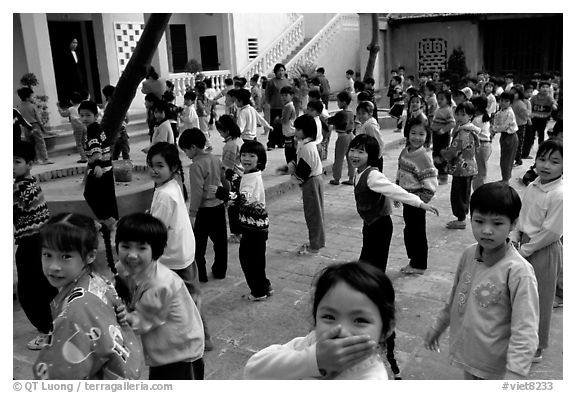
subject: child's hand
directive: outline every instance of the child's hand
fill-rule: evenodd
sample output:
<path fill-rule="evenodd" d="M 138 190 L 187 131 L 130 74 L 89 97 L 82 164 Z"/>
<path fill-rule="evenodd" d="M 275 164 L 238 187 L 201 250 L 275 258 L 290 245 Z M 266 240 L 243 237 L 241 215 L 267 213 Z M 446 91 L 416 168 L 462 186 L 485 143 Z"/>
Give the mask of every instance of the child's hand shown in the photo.
<path fill-rule="evenodd" d="M 103 170 L 100 166 L 96 166 L 94 169 L 94 174 L 96 178 L 101 178 L 103 174 Z"/>
<path fill-rule="evenodd" d="M 278 167 L 276 170 L 276 174 L 283 175 L 289 174 L 288 173 L 289 170 L 287 165 L 283 165 L 285 166 Z"/>
<path fill-rule="evenodd" d="M 395 208 L 400 208 L 402 204 L 400 201 L 394 200 L 393 204 Z"/>
<path fill-rule="evenodd" d="M 338 373 L 348 368 L 369 357 L 376 351 L 377 345 L 369 336 L 353 336 L 341 338 L 339 336 L 341 332 L 341 326 L 339 325 L 319 335 L 316 347 L 316 356 L 319 369 L 329 375 Z"/>
<path fill-rule="evenodd" d="M 441 333 L 433 329 L 429 329 L 424 339 L 424 345 L 426 349 L 433 351 L 440 352 L 439 344 L 439 340 Z"/>
<path fill-rule="evenodd" d="M 127 314 L 126 308 L 124 304 L 118 304 L 115 309 L 117 321 L 121 326 L 125 327 L 129 327 L 129 325 L 127 317 L 128 313 Z"/>
<path fill-rule="evenodd" d="M 208 190 L 207 197 L 211 198 L 215 197 L 216 193 L 218 189 L 218 186 L 213 185 L 209 185 L 208 188 Z"/>
<path fill-rule="evenodd" d="M 439 216 L 439 210 L 435 207 L 431 205 L 424 203 L 423 202 L 420 206 L 420 208 L 421 208 L 438 216 Z"/>

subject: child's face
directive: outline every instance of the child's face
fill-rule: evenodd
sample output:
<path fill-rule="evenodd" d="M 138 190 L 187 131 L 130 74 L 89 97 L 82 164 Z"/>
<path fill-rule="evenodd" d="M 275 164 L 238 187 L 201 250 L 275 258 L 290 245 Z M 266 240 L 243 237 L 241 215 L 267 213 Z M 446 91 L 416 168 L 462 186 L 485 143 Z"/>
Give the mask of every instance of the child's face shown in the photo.
<path fill-rule="evenodd" d="M 79 112 L 81 122 L 86 126 L 88 126 L 96 122 L 97 117 L 94 113 L 89 110 L 85 109 L 81 109 Z"/>
<path fill-rule="evenodd" d="M 33 165 L 33 161 L 27 162 L 24 158 L 16 156 L 13 156 L 13 178 L 15 179 L 24 177 L 30 174 L 30 171 Z"/>
<path fill-rule="evenodd" d="M 370 82 L 365 82 L 365 88 L 368 89 L 373 89 L 373 84 L 369 83 Z"/>
<path fill-rule="evenodd" d="M 539 92 L 544 94 L 548 94 L 550 90 L 550 86 L 548 85 L 543 85 L 539 87 Z"/>
<path fill-rule="evenodd" d="M 146 109 L 150 109 L 153 105 L 153 102 L 146 100 L 145 101 L 145 105 Z"/>
<path fill-rule="evenodd" d="M 472 117 L 471 115 L 466 114 L 466 112 L 459 110 L 461 111 L 456 111 L 454 115 L 456 122 L 456 124 L 461 125 L 465 124 L 471 121 Z"/>
<path fill-rule="evenodd" d="M 529 89 L 525 89 L 524 94 L 524 98 L 528 99 L 532 97 L 533 93 L 533 89 L 531 88 L 527 88 Z"/>
<path fill-rule="evenodd" d="M 246 173 L 257 171 L 258 158 L 256 154 L 247 152 L 243 152 L 240 157 L 241 163 Z"/>
<path fill-rule="evenodd" d="M 193 103 L 193 101 L 189 99 L 184 99 L 184 104 L 187 106 L 191 106 Z"/>
<path fill-rule="evenodd" d="M 395 86 L 399 83 L 394 79 L 391 79 L 390 84 L 393 88 Z"/>
<path fill-rule="evenodd" d="M 190 148 L 182 149 L 182 150 L 186 155 L 188 158 L 193 159 L 203 150 L 198 147 L 192 144 Z"/>
<path fill-rule="evenodd" d="M 509 108 L 511 104 L 510 100 L 506 99 L 500 99 L 499 104 L 502 109 L 505 109 Z"/>
<path fill-rule="evenodd" d="M 352 74 L 348 74 L 347 72 L 346 77 L 348 79 L 352 79 L 353 75 Z"/>
<path fill-rule="evenodd" d="M 338 338 L 343 338 L 355 336 L 369 336 L 374 345 L 380 342 L 383 336 L 383 325 L 381 316 L 378 307 L 363 293 L 351 287 L 346 282 L 339 282 L 332 287 L 319 302 L 315 317 L 316 321 L 316 325 L 315 329 L 317 337 L 339 325 L 342 326 Z"/>
<path fill-rule="evenodd" d="M 229 132 L 228 131 L 217 127 L 217 130 L 220 135 L 223 139 L 225 139 L 229 136 Z"/>
<path fill-rule="evenodd" d="M 411 148 L 415 150 L 423 146 L 426 140 L 427 133 L 423 126 L 416 126 L 411 128 L 409 134 L 408 138 Z"/>
<path fill-rule="evenodd" d="M 81 254 L 77 251 L 62 251 L 53 249 L 46 247 L 42 247 L 42 266 L 43 272 L 50 284 L 59 290 L 76 280 L 82 273 L 88 264 L 92 263 L 95 257 L 95 250 L 89 253 L 87 257 L 87 261 L 83 261 Z"/>
<path fill-rule="evenodd" d="M 362 109 L 357 109 L 357 112 L 356 112 L 358 120 L 362 123 L 366 122 L 371 116 L 370 114 Z"/>
<path fill-rule="evenodd" d="M 157 154 L 152 157 L 150 162 L 148 162 L 148 170 L 150 175 L 156 186 L 160 186 L 168 181 L 172 178 L 174 171 L 173 169 L 169 167 L 164 158 L 161 154 Z"/>
<path fill-rule="evenodd" d="M 156 120 L 158 123 L 162 122 L 165 118 L 165 113 L 162 111 L 160 111 L 156 109 L 154 111 L 154 116 Z"/>
<path fill-rule="evenodd" d="M 485 85 L 484 87 L 484 91 L 486 95 L 491 94 L 493 90 L 493 86 L 491 85 Z"/>
<path fill-rule="evenodd" d="M 350 160 L 353 167 L 359 170 L 362 170 L 367 167 L 368 157 L 368 153 L 364 149 L 360 147 L 356 147 L 349 150 L 348 156 Z"/>
<path fill-rule="evenodd" d="M 437 96 L 437 100 L 439 107 L 444 107 L 448 105 L 448 101 L 446 96 L 442 94 L 442 95 Z"/>
<path fill-rule="evenodd" d="M 557 179 L 563 174 L 563 157 L 558 150 L 552 153 L 547 152 L 541 155 L 536 157 L 536 171 L 540 177 L 542 183 L 545 184 Z"/>
<path fill-rule="evenodd" d="M 455 94 L 453 97 L 455 104 L 458 105 L 464 102 L 465 100 L 465 98 L 463 94 Z"/>
<path fill-rule="evenodd" d="M 120 241 L 118 244 L 118 258 L 131 277 L 137 276 L 146 270 L 153 261 L 152 254 L 152 249 L 150 245 L 151 244 L 133 241 Z"/>
<path fill-rule="evenodd" d="M 283 104 L 286 104 L 292 101 L 292 95 L 290 94 L 281 94 L 281 99 Z"/>
<path fill-rule="evenodd" d="M 302 140 L 306 138 L 306 137 L 302 129 L 295 128 L 295 138 L 298 140 Z"/>
<path fill-rule="evenodd" d="M 342 109 L 347 107 L 347 105 L 344 101 L 338 100 L 337 101 L 337 105 L 339 109 Z"/>
<path fill-rule="evenodd" d="M 432 91 L 429 89 L 425 87 L 424 90 L 424 94 L 428 97 L 432 95 Z"/>
<path fill-rule="evenodd" d="M 410 101 L 410 111 L 414 112 L 422 108 L 422 103 L 419 98 L 415 98 L 411 100 Z"/>
<path fill-rule="evenodd" d="M 307 114 L 308 114 L 313 117 L 315 117 L 319 116 L 319 114 L 316 110 L 311 108 L 312 107 L 307 107 Z"/>
<path fill-rule="evenodd" d="M 493 250 L 505 244 L 507 238 L 515 223 L 516 222 L 511 222 L 510 218 L 502 214 L 484 214 L 476 210 L 472 212 L 471 219 L 471 223 L 473 235 L 477 242 L 481 246 L 486 250 Z"/>

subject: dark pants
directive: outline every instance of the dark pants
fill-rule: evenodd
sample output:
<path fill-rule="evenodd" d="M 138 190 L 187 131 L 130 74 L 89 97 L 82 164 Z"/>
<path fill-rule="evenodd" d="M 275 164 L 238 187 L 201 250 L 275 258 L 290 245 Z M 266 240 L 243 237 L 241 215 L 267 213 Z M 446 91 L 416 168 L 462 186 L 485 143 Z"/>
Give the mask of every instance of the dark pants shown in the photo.
<path fill-rule="evenodd" d="M 526 125 L 520 125 L 519 124 L 517 133 L 518 141 L 518 145 L 516 151 L 515 158 L 515 162 L 518 164 L 522 164 L 522 155 L 524 139 L 525 134 L 526 130 Z"/>
<path fill-rule="evenodd" d="M 214 207 L 208 207 L 200 208 L 197 213 L 194 226 L 194 233 L 196 242 L 195 259 L 197 264 L 199 279 L 204 282 L 207 280 L 206 261 L 205 256 L 208 238 L 212 241 L 214 252 L 214 262 L 211 269 L 215 278 L 225 278 L 227 269 L 227 253 L 228 249 L 227 236 L 227 229 L 224 203 Z"/>
<path fill-rule="evenodd" d="M 121 153 L 123 160 L 130 160 L 130 154 L 129 137 L 126 131 L 126 127 L 121 127 L 117 138 L 112 148 L 112 152 L 111 156 L 112 160 L 117 160 Z"/>
<path fill-rule="evenodd" d="M 276 118 L 282 119 L 282 109 L 276 109 L 270 108 L 270 124 L 273 128 L 269 133 L 268 138 L 267 147 L 272 148 L 277 147 L 281 148 L 284 144 L 284 135 L 283 135 L 281 122 L 276 120 Z"/>
<path fill-rule="evenodd" d="M 240 235 L 241 233 L 239 218 L 239 209 L 237 205 L 235 204 L 231 204 L 227 209 L 230 233 L 236 235 Z"/>
<path fill-rule="evenodd" d="M 284 150 L 286 162 L 287 164 L 294 160 L 295 164 L 297 159 L 295 136 L 288 137 L 284 136 Z"/>
<path fill-rule="evenodd" d="M 434 164 L 438 171 L 438 177 L 447 178 L 447 162 L 441 155 L 441 150 L 448 147 L 450 143 L 450 134 L 451 133 L 447 132 L 443 134 L 432 133 L 432 142 L 433 144 L 432 149 L 432 153 Z"/>
<path fill-rule="evenodd" d="M 389 251 L 393 230 L 392 221 L 389 215 L 378 218 L 375 222 L 368 225 L 364 223 L 362 231 L 363 237 L 363 241 L 361 253 L 359 260 L 379 268 L 385 272 L 386 270 Z"/>
<path fill-rule="evenodd" d="M 34 327 L 42 333 L 48 334 L 52 329 L 52 323 L 53 319 L 51 314 L 50 303 L 54 297 L 59 291 L 50 285 L 43 272 L 42 267 L 42 246 L 39 233 L 31 236 L 26 236 L 18 240 L 18 245 L 15 258 L 18 280 L 17 287 L 18 299 L 27 317 Z"/>
<path fill-rule="evenodd" d="M 404 234 L 404 241 L 407 254 L 410 261 L 410 266 L 416 269 L 427 269 L 428 247 L 426 229 L 426 211 L 422 209 L 405 204 L 403 206 L 403 215 L 405 223 Z"/>
<path fill-rule="evenodd" d="M 191 363 L 189 362 L 177 362 L 159 366 L 149 367 L 149 380 L 204 380 L 204 364 L 203 357 Z"/>
<path fill-rule="evenodd" d="M 529 155 L 534 142 L 534 130 L 531 124 L 526 124 L 524 135 L 521 152 L 521 158 L 524 159 L 528 158 Z"/>
<path fill-rule="evenodd" d="M 516 153 L 518 146 L 518 137 L 515 133 L 511 134 L 505 133 L 501 133 L 500 138 L 500 145 L 501 149 L 500 156 L 500 164 L 502 179 L 503 181 L 508 182 L 510 179 Z"/>
<path fill-rule="evenodd" d="M 321 100 L 324 105 L 324 107 L 325 107 L 327 111 L 328 109 L 329 99 L 329 95 L 321 95 Z"/>
<path fill-rule="evenodd" d="M 113 172 L 113 169 L 110 169 L 99 178 L 95 176 L 93 171 L 88 174 L 87 177 L 83 195 L 87 203 L 98 220 L 105 220 L 111 217 L 117 219 L 119 218 L 115 190 L 115 184 Z"/>
<path fill-rule="evenodd" d="M 538 137 L 538 145 L 539 145 L 544 141 L 545 137 L 545 130 L 549 119 L 547 118 L 532 118 L 532 125 L 534 134 Z"/>
<path fill-rule="evenodd" d="M 317 250 L 325 246 L 324 216 L 323 201 L 323 186 L 323 175 L 311 177 L 302 184 L 302 194 L 304 215 L 308 230 L 310 248 Z"/>
<path fill-rule="evenodd" d="M 450 199 L 452 211 L 459 221 L 464 221 L 469 210 L 469 205 L 471 193 L 471 185 L 473 176 L 453 176 L 450 194 Z"/>
<path fill-rule="evenodd" d="M 264 296 L 269 292 L 270 286 L 270 282 L 266 275 L 266 244 L 268 237 L 268 231 L 256 231 L 243 229 L 239 249 L 239 257 L 241 267 L 252 295 L 255 297 L 260 297 Z"/>

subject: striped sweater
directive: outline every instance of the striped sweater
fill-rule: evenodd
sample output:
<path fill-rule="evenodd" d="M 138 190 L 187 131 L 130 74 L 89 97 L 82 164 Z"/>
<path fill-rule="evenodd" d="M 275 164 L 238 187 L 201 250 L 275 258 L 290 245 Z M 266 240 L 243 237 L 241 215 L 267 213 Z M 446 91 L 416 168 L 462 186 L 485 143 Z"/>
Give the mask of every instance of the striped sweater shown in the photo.
<path fill-rule="evenodd" d="M 426 203 L 432 199 L 438 186 L 437 175 L 437 171 L 430 156 L 426 152 L 425 148 L 421 147 L 413 151 L 409 151 L 408 148 L 404 148 L 401 153 L 398 160 L 398 169 L 396 179 L 396 183 L 407 191 L 416 195 Z"/>
<path fill-rule="evenodd" d="M 49 219 L 49 213 L 44 196 L 36 178 L 35 177 L 16 179 L 13 185 L 13 215 L 14 237 L 17 244 L 24 236 L 30 236 L 38 233 L 43 226 Z"/>

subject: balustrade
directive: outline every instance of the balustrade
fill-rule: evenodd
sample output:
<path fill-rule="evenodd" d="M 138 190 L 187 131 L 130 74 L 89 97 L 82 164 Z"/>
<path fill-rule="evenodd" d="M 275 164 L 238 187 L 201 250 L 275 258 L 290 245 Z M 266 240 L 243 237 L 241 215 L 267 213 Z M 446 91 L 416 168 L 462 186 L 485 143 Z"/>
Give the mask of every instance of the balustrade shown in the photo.
<path fill-rule="evenodd" d="M 174 85 L 174 92 L 175 96 L 183 96 L 186 92 L 187 87 L 193 87 L 197 81 L 199 76 L 203 76 L 202 80 L 209 79 L 212 83 L 212 87 L 219 93 L 225 86 L 224 79 L 231 77 L 231 72 L 228 70 L 219 70 L 217 71 L 206 71 L 194 74 L 188 73 L 171 73 L 168 78 Z"/>

